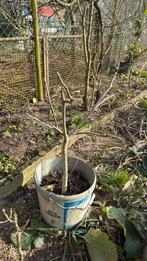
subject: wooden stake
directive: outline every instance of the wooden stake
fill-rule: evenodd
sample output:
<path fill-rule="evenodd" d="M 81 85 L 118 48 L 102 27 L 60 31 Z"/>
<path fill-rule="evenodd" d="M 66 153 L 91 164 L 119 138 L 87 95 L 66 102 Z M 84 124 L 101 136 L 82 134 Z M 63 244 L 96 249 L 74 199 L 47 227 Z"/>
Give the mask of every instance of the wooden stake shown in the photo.
<path fill-rule="evenodd" d="M 37 1 L 35 0 L 31 0 L 32 12 L 33 21 L 34 37 L 35 51 L 35 55 L 36 71 L 37 77 L 38 93 L 38 97 L 39 101 L 43 101 L 43 85 L 42 81 L 41 64 L 41 59 L 40 48 L 39 31 L 38 15 L 37 10 Z"/>

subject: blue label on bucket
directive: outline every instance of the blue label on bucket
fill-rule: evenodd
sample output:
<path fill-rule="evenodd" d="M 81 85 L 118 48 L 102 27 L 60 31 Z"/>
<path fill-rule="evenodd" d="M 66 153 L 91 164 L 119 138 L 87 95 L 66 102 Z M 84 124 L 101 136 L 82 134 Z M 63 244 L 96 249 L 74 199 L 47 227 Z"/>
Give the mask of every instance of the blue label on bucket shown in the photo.
<path fill-rule="evenodd" d="M 65 206 L 64 213 L 64 229 L 69 229 L 73 227 L 74 227 L 74 225 L 70 226 L 66 225 L 67 221 L 67 215 L 68 209 L 75 208 L 73 207 L 78 207 L 84 204 L 88 201 L 90 201 L 91 195 L 89 195 L 84 198 L 74 202 L 68 202 L 64 203 L 64 208 Z"/>

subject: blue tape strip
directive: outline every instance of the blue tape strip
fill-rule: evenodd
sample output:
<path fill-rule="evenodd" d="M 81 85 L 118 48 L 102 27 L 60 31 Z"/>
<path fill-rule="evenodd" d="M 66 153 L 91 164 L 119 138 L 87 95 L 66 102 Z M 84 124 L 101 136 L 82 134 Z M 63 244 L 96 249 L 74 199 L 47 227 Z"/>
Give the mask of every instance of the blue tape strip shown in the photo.
<path fill-rule="evenodd" d="M 86 197 L 74 202 L 68 202 L 64 203 L 64 208 L 65 206 L 64 213 L 64 229 L 67 229 L 66 223 L 67 221 L 67 213 L 68 209 L 79 206 L 90 200 L 91 196 L 92 195 L 90 195 L 86 196 Z M 71 228 L 75 225 L 71 226 L 70 227 Z M 69 225 L 68 228 L 69 229 Z"/>

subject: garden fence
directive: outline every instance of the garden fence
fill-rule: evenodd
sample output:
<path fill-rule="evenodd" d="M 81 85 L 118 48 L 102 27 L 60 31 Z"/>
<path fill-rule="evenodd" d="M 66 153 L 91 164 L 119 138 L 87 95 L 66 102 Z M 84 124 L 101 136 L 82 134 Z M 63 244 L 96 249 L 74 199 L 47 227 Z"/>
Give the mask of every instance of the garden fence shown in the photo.
<path fill-rule="evenodd" d="M 31 11 L 31 5 L 30 1 L 14 0 L 15 1 L 2 0 L 0 7 L 0 112 L 14 111 L 29 103 L 32 97 L 36 97 L 37 83 L 34 48 L 33 25 L 33 21 Z M 49 5 L 45 1 L 38 1 L 39 33 L 40 39 L 41 61 L 42 80 L 45 94 L 45 82 L 51 89 L 57 87 L 60 82 L 56 72 L 59 72 L 68 86 L 78 86 L 84 85 L 85 67 L 81 28 L 81 19 L 75 7 L 75 10 L 71 12 L 69 8 L 64 8 L 56 3 L 55 1 Z"/>

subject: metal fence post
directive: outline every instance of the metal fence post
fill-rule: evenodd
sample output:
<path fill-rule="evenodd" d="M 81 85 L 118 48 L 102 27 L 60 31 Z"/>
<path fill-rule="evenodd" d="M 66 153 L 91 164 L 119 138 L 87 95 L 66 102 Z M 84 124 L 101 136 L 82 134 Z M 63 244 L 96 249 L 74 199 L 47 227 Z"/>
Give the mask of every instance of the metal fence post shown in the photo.
<path fill-rule="evenodd" d="M 40 48 L 39 31 L 38 15 L 37 8 L 37 0 L 31 0 L 32 10 L 33 24 L 34 36 L 35 52 L 35 57 L 36 69 L 37 77 L 38 93 L 38 97 L 39 101 L 43 101 L 43 84 L 42 80 L 41 65 L 41 55 Z"/>

